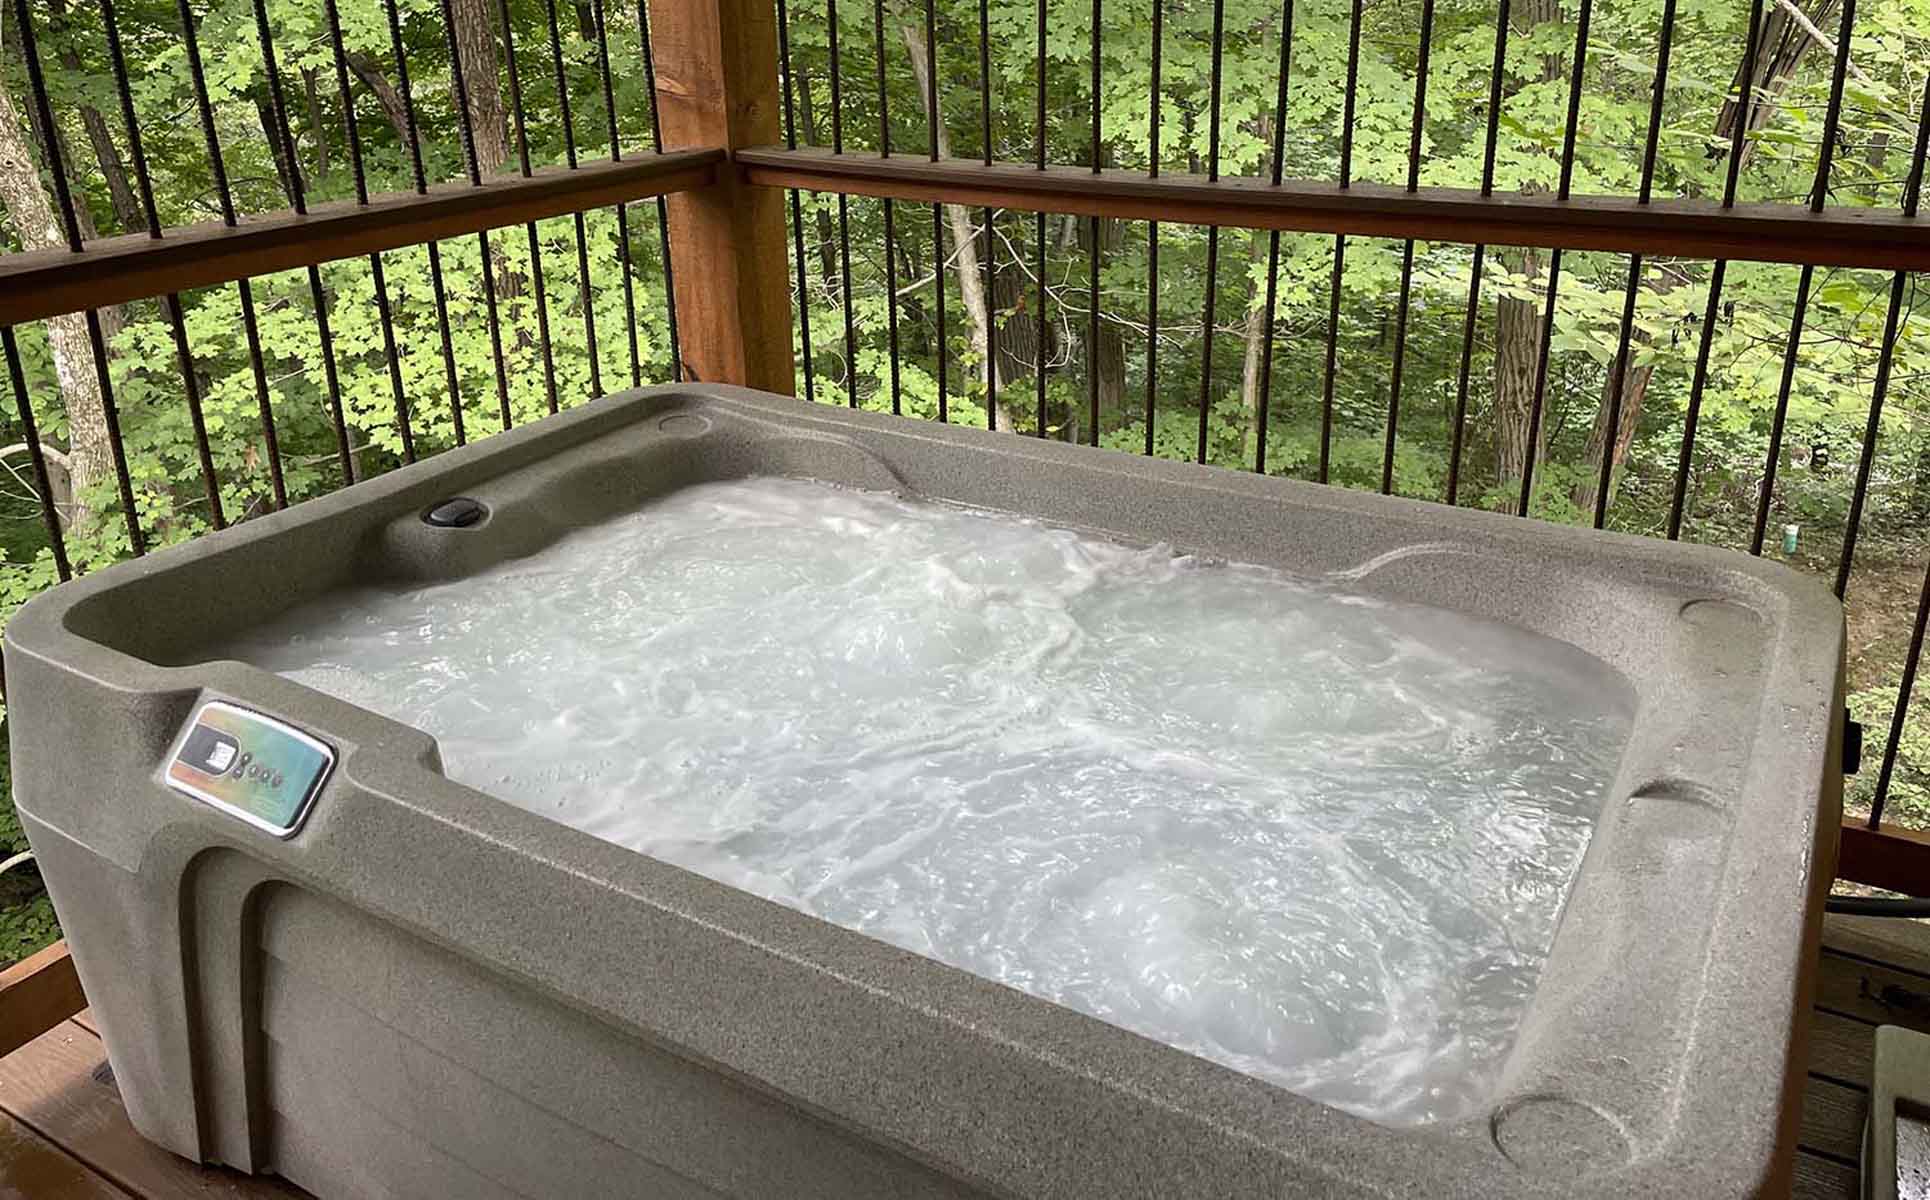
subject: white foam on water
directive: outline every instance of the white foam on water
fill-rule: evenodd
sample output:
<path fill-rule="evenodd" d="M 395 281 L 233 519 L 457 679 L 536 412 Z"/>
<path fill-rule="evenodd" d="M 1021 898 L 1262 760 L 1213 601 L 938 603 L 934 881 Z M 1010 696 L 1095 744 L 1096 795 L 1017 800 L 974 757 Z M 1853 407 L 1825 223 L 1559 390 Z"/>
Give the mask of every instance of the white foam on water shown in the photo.
<path fill-rule="evenodd" d="M 1535 983 L 1627 732 L 1630 717 L 1607 669 L 1548 639 L 1432 608 L 1374 600 L 1257 567 L 1217 564 L 997 515 L 783 478 L 698 485 L 471 578 L 402 590 L 337 593 L 250 634 L 228 652 L 434 734 L 450 776 L 532 811 L 1374 1119 L 1401 1125 L 1466 1116 L 1486 1101 Z"/>

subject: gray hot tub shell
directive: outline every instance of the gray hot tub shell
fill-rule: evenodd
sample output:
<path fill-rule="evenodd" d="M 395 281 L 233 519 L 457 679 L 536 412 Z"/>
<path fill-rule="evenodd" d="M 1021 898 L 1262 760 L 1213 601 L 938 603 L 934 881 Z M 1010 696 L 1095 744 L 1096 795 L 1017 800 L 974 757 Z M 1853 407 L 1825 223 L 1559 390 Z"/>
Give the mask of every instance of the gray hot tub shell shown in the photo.
<path fill-rule="evenodd" d="M 16 795 L 135 1125 L 185 1156 L 282 1174 L 323 1195 L 1128 1195 L 1729 1196 L 1773 1190 L 1788 1178 L 1800 1081 L 1797 1032 L 1839 817 L 1843 615 L 1828 591 L 1780 566 L 1740 555 L 819 406 L 721 386 L 634 390 L 51 591 L 15 616 L 4 645 Z M 1356 589 L 1492 617 L 1572 643 L 1621 673 L 1636 699 L 1635 726 L 1490 1113 L 1474 1121 L 1401 1130 L 1378 1126 L 1147 1039 L 565 828 L 444 778 L 429 736 L 202 648 L 306 600 L 350 584 L 452 577 L 516 556 L 686 483 L 757 473 L 793 474 L 974 504 L 1309 575 L 1345 578 Z M 340 761 L 300 832 L 280 840 L 163 786 L 162 762 L 199 703 L 217 698 L 288 721 L 334 746 Z M 452 494 L 481 498 L 491 515 L 471 529 L 433 529 L 420 514 Z"/>

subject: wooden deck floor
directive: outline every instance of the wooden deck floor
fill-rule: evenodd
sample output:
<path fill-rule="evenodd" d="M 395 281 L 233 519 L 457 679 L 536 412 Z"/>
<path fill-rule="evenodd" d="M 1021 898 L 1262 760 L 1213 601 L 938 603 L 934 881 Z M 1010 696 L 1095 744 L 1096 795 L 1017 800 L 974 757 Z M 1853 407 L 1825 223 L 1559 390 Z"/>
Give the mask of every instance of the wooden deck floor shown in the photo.
<path fill-rule="evenodd" d="M 203 1198 L 294 1200 L 306 1194 L 283 1183 L 190 1164 L 150 1144 L 136 1134 L 125 1115 L 89 1014 L 82 1012 L 0 1061 L 0 1197 Z M 1834 916 L 1827 918 L 1810 1042 L 1810 1066 L 1804 1098 L 1795 1194 L 1801 1200 L 1853 1200 L 1857 1192 L 1857 1161 L 1869 1079 L 1873 1031 L 1878 1024 L 1901 1024 L 1930 1032 L 1930 925 Z"/>

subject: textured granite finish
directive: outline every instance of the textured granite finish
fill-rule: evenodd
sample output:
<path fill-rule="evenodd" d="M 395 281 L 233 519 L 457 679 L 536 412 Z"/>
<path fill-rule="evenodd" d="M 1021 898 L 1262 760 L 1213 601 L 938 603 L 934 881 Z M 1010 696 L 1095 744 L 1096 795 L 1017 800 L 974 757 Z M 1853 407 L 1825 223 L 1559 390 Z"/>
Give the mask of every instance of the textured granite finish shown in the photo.
<path fill-rule="evenodd" d="M 826 407 L 721 386 L 635 390 L 55 589 L 13 619 L 4 645 L 17 797 L 137 1127 L 180 1154 L 286 1175 L 325 1195 L 1631 1196 L 1724 1197 L 1775 1189 L 1794 1153 L 1794 1032 L 1838 821 L 1843 615 L 1828 591 L 1780 566 L 1740 555 Z M 1352 588 L 1508 621 L 1578 646 L 1620 673 L 1637 701 L 1635 726 L 1491 1112 L 1457 1126 L 1385 1129 L 1092 1019 L 569 830 L 445 779 L 428 736 L 237 662 L 200 663 L 199 648 L 297 603 L 350 583 L 453 577 L 518 554 L 686 483 L 754 472 L 796 474 L 1031 514 L 1058 523 L 1344 581 Z M 218 697 L 286 719 L 330 741 L 342 761 L 300 834 L 280 842 L 163 787 L 159 772 L 172 738 L 200 700 Z M 419 515 L 457 494 L 483 500 L 490 514 L 471 528 L 430 528 Z"/>

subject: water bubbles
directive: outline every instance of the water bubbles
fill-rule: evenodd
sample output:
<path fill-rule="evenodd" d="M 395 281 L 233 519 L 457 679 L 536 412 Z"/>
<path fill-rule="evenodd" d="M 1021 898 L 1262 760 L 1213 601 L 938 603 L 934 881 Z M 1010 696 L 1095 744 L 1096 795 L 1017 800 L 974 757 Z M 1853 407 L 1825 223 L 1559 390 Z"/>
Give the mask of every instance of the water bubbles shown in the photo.
<path fill-rule="evenodd" d="M 1612 676 L 1573 648 L 1493 624 L 1335 591 L 1267 570 L 1127 546 L 1015 519 L 787 479 L 699 485 L 473 578 L 403 591 L 339 594 L 254 633 L 229 652 L 436 735 L 450 776 L 584 830 L 1378 1120 L 1414 1124 L 1482 1109 L 1534 986 L 1629 725 Z"/>

